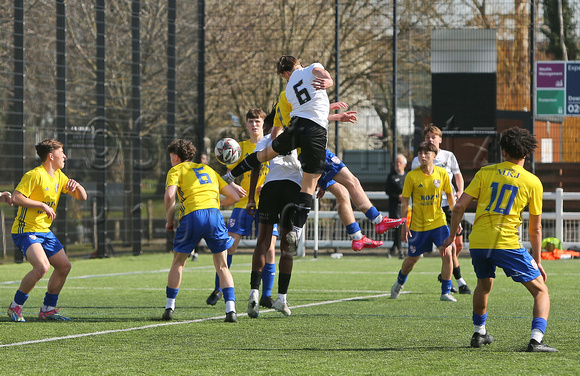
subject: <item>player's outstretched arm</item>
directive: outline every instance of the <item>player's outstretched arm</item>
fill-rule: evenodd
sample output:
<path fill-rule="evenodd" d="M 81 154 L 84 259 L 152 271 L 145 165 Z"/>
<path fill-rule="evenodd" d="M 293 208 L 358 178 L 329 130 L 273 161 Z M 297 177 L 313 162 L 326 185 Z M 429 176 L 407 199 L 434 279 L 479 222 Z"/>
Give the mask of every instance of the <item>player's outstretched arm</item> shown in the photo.
<path fill-rule="evenodd" d="M 12 200 L 12 196 L 11 192 L 7 191 L 0 193 L 0 202 L 4 201 L 5 202 L 9 205 L 12 206 L 13 204 Z"/>
<path fill-rule="evenodd" d="M 331 121 L 336 121 L 343 122 L 354 123 L 358 120 L 356 116 L 357 112 L 355 111 L 346 111 L 346 112 L 335 114 L 331 114 L 328 116 L 328 120 Z"/>
<path fill-rule="evenodd" d="M 230 206 L 234 204 L 240 200 L 240 196 L 238 195 L 238 191 L 231 185 L 233 184 L 228 184 L 221 189 L 220 192 L 224 197 L 225 195 L 225 199 L 221 200 L 220 205 L 225 207 L 226 206 Z"/>
<path fill-rule="evenodd" d="M 457 201 L 453 207 L 451 222 L 449 226 L 450 234 L 449 236 L 443 243 L 439 248 L 442 253 L 454 240 L 459 229 L 460 224 L 464 213 L 469 204 L 473 201 L 473 197 L 469 195 L 464 193 Z"/>

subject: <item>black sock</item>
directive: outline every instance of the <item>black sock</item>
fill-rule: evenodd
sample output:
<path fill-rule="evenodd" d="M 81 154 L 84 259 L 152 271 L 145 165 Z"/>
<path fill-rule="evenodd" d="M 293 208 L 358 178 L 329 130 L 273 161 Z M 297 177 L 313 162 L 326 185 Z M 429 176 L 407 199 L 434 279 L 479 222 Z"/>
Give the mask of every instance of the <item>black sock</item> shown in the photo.
<path fill-rule="evenodd" d="M 461 269 L 460 271 L 460 266 L 453 268 L 453 275 L 455 278 L 457 280 L 462 278 Z"/>
<path fill-rule="evenodd" d="M 258 159 L 257 157 L 257 153 L 255 152 L 249 155 L 232 170 L 231 173 L 234 177 L 237 177 L 248 171 L 250 171 L 260 166 L 261 164 Z"/>
<path fill-rule="evenodd" d="M 281 294 L 287 294 L 288 289 L 291 277 L 291 274 L 285 274 L 281 273 L 279 274 L 278 287 L 278 293 Z"/>
<path fill-rule="evenodd" d="M 259 289 L 262 277 L 262 272 L 260 271 L 251 271 L 251 289 Z"/>
<path fill-rule="evenodd" d="M 312 199 L 312 195 L 304 192 L 300 192 L 297 200 L 295 203 L 295 211 L 293 217 L 293 225 L 297 227 L 302 228 L 305 224 L 307 220 L 311 207 Z"/>

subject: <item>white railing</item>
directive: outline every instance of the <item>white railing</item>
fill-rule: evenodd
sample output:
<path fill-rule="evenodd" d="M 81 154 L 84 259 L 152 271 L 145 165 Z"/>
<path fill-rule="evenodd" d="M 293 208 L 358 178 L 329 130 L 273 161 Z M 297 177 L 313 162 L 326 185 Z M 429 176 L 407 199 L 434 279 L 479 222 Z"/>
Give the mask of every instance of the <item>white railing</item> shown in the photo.
<path fill-rule="evenodd" d="M 317 252 L 321 249 L 350 249 L 351 242 L 340 220 L 336 211 L 319 210 L 319 203 L 317 199 L 306 224 L 300 254 L 305 255 L 305 248 Z M 564 212 L 564 201 L 571 200 L 580 201 L 580 192 L 564 192 L 560 188 L 553 192 L 544 192 L 543 201 L 555 201 L 555 212 L 544 212 L 542 216 L 543 236 L 546 237 L 550 236 L 557 237 L 568 247 L 573 245 L 580 246 L 580 212 Z M 378 236 L 374 231 L 372 224 L 362 213 L 355 211 L 355 216 L 364 234 L 374 239 L 385 241 L 383 247 L 387 249 L 392 246 L 392 231 L 388 231 L 385 235 Z M 475 216 L 474 212 L 466 212 L 463 223 L 465 229 L 464 234 L 465 248 L 469 247 L 468 238 Z M 527 231 L 529 212 L 523 212 L 523 222 L 520 232 L 524 246 L 530 247 Z M 388 196 L 382 192 L 366 192 L 371 201 L 387 200 Z M 240 242 L 239 248 L 255 248 L 255 237 L 247 237 Z M 323 201 L 334 200 L 334 196 L 327 191 Z M 231 211 L 223 211 L 226 220 L 231 216 Z"/>

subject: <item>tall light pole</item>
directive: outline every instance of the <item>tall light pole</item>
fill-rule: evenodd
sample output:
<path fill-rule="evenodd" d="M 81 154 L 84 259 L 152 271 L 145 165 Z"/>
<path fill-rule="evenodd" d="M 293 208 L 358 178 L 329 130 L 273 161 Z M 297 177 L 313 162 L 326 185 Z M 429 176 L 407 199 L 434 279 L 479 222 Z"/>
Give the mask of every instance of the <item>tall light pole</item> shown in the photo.
<path fill-rule="evenodd" d="M 393 96 L 392 101 L 393 105 L 392 124 L 392 132 L 393 136 L 392 147 L 392 169 L 394 169 L 396 159 L 398 152 L 398 145 L 397 141 L 398 137 L 397 124 L 397 84 L 398 68 L 397 63 L 398 51 L 397 40 L 398 42 L 397 19 L 397 0 L 394 0 L 393 11 L 393 79 L 392 83 L 393 89 Z"/>

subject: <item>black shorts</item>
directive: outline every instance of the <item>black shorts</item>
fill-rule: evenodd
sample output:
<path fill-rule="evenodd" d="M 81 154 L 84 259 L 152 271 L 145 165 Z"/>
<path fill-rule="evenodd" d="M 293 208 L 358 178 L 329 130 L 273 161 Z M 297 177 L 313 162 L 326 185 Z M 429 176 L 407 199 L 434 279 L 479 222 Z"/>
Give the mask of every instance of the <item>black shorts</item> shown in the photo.
<path fill-rule="evenodd" d="M 289 127 L 272 142 L 272 147 L 274 151 L 281 155 L 288 155 L 293 149 L 301 148 L 301 161 L 303 172 L 314 174 L 319 174 L 323 173 L 326 159 L 326 151 L 328 135 L 328 130 L 315 122 L 308 119 L 297 117 L 293 117 Z"/>
<path fill-rule="evenodd" d="M 258 211 L 258 223 L 267 224 L 274 224 L 279 223 L 281 214 L 285 207 L 289 204 L 293 206 L 300 192 L 301 188 L 300 186 L 292 181 L 286 180 L 279 180 L 266 183 L 261 190 Z M 289 228 L 288 225 L 281 227 Z"/>
<path fill-rule="evenodd" d="M 442 207 L 442 208 L 445 214 L 447 222 L 447 224 L 450 228 L 451 223 L 452 213 L 449 206 Z M 463 228 L 462 228 L 460 233 L 456 235 L 462 235 L 463 233 Z"/>

